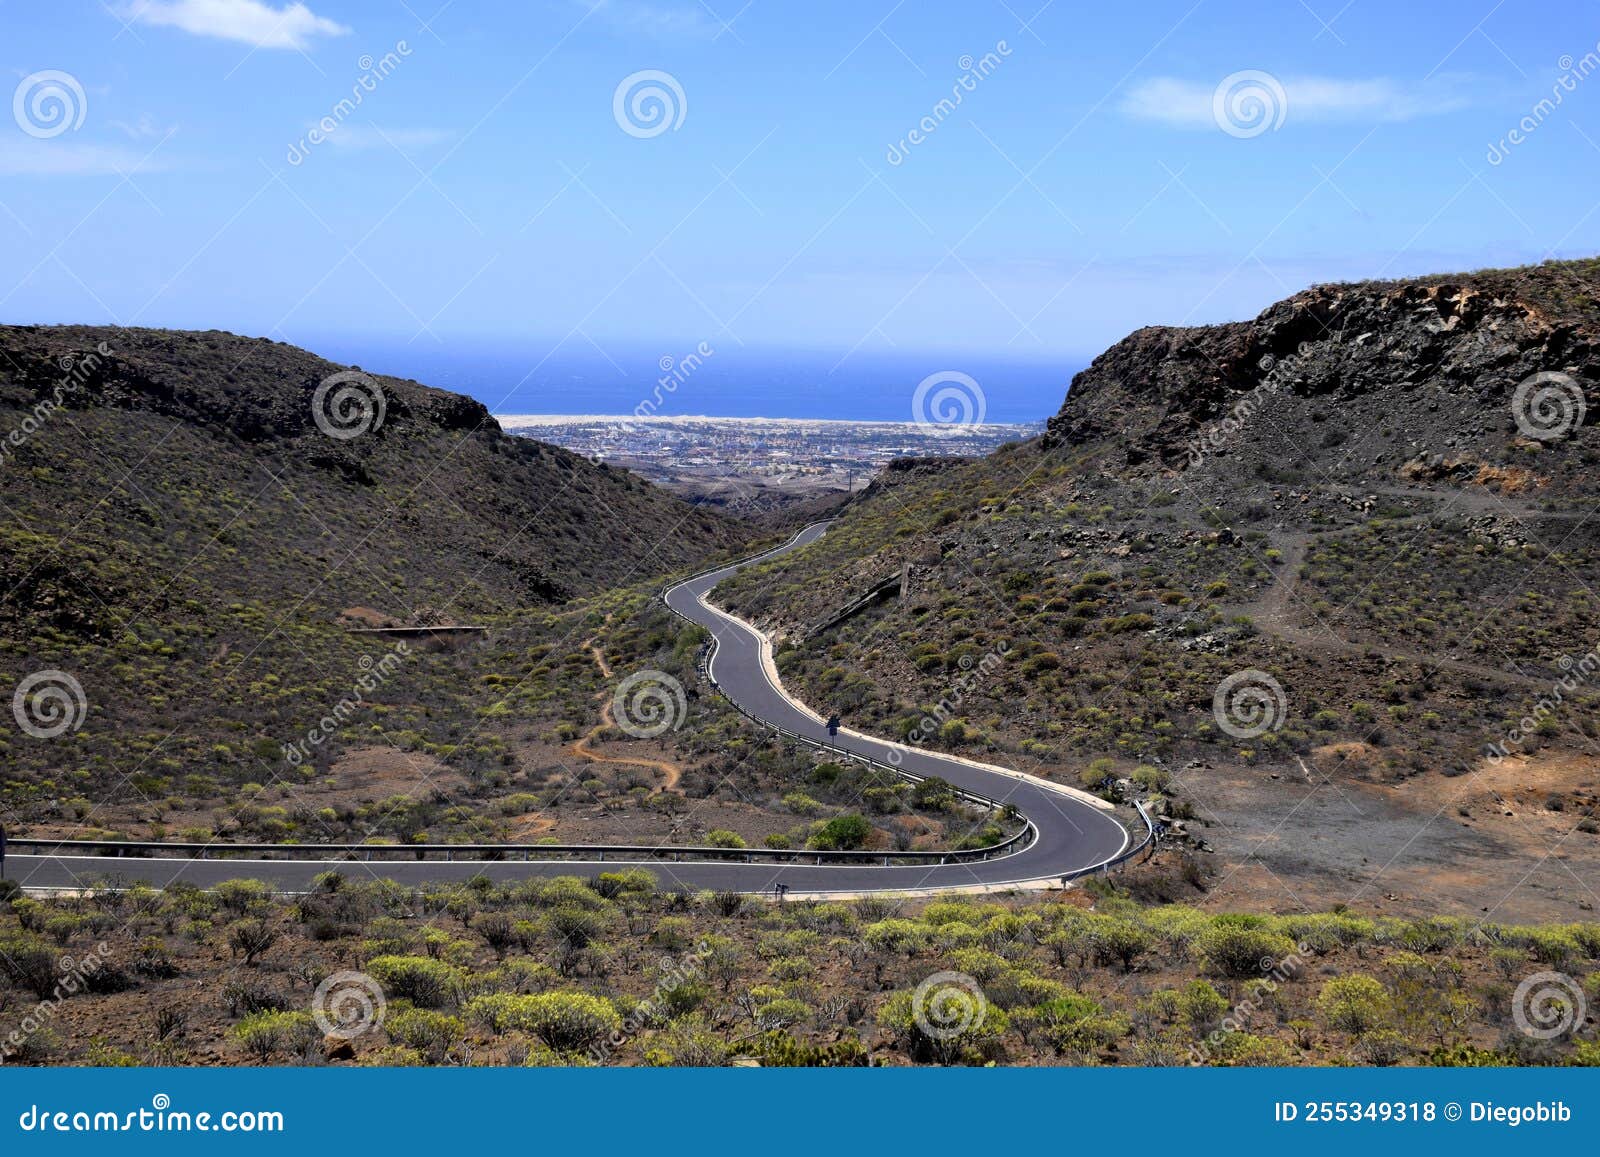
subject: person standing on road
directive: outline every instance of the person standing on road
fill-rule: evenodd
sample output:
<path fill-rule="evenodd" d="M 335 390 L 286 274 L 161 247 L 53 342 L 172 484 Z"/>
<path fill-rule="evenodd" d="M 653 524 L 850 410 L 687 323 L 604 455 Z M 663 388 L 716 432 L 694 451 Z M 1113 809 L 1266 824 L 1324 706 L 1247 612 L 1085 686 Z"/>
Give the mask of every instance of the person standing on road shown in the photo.
<path fill-rule="evenodd" d="M 826 725 L 830 739 L 836 738 L 837 736 L 840 724 L 840 717 L 836 712 L 828 718 Z"/>

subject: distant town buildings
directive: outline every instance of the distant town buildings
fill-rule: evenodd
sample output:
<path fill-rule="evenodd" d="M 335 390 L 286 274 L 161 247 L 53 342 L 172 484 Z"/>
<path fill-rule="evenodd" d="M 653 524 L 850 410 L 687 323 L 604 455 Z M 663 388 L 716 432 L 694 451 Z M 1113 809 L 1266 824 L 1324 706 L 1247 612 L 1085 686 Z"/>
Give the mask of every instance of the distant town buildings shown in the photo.
<path fill-rule="evenodd" d="M 949 426 L 908 423 L 690 417 L 572 416 L 520 415 L 500 418 L 506 432 L 552 443 L 597 460 L 615 462 L 646 474 L 714 476 L 783 476 L 836 480 L 839 488 L 863 486 L 878 469 L 895 458 L 929 456 L 974 456 L 986 454 L 1005 442 L 1033 437 L 1043 431 L 1044 423 Z"/>

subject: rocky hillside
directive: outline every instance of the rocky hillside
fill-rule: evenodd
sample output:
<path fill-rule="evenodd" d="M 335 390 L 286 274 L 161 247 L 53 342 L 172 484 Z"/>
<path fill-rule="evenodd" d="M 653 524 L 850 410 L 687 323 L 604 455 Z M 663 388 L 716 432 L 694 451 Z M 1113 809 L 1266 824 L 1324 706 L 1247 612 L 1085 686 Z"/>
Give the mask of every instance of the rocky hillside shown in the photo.
<path fill-rule="evenodd" d="M 1274 785 L 1335 780 L 1404 787 L 1384 803 L 1421 808 L 1419 823 L 1460 796 L 1445 832 L 1483 817 L 1512 826 L 1473 853 L 1490 874 L 1548 838 L 1600 865 L 1595 804 L 1600 775 L 1593 649 L 1600 636 L 1600 527 L 1592 519 L 1600 444 L 1590 403 L 1600 401 L 1600 313 L 1593 290 L 1600 262 L 1577 262 L 1441 278 L 1312 288 L 1243 323 L 1202 328 L 1139 330 L 1080 373 L 1044 439 L 930 473 L 909 468 L 851 505 L 828 535 L 808 550 L 742 574 L 717 596 L 785 637 L 776 662 L 815 706 L 922 743 L 1097 786 L 1146 765 L 1185 785 L 1215 817 L 1225 812 L 1224 785 L 1254 784 L 1255 804 L 1235 817 L 1250 831 Z M 1330 822 L 1286 806 L 1273 871 L 1292 879 Z M 831 611 L 901 574 L 905 589 L 822 631 Z M 1323 862 L 1353 876 L 1371 844 Z M 1519 772 L 1491 784 L 1477 774 L 1504 759 Z"/>
<path fill-rule="evenodd" d="M 408 746 L 441 750 L 477 772 L 512 761 L 478 722 L 483 712 L 503 711 L 486 692 L 517 686 L 526 658 L 488 682 L 471 671 L 476 636 L 460 636 L 455 658 L 414 647 L 388 670 L 394 638 L 350 634 L 348 628 L 428 623 L 524 630 L 532 619 L 548 624 L 568 599 L 688 567 L 738 544 L 745 533 L 733 522 L 561 449 L 505 435 L 477 401 L 406 381 L 362 373 L 286 345 L 221 333 L 63 327 L 0 327 L 0 687 L 8 704 L 16 687 L 43 671 L 24 705 L 35 720 L 47 717 L 53 686 L 76 724 L 43 739 L 19 727 L 0 730 L 6 818 L 63 808 L 92 823 L 113 790 L 159 807 L 161 797 L 213 795 L 219 784 L 266 783 L 290 769 L 278 755 L 347 699 L 379 700 Z M 307 769 L 351 742 L 320 738 Z M 417 782 L 427 762 L 415 756 L 407 785 Z M 381 689 L 361 682 L 376 669 Z"/>
<path fill-rule="evenodd" d="M 226 334 L 72 327 L 0 327 L 0 495 L 10 508 L 9 530 L 61 540 L 62 550 L 109 545 L 148 582 L 209 569 L 241 598 L 297 590 L 323 605 L 369 604 L 405 617 L 424 604 L 449 605 L 456 615 L 556 600 L 692 563 L 739 538 L 732 524 L 560 449 L 505 436 L 481 404 L 463 396 L 335 365 L 289 345 Z M 226 525 L 225 545 L 250 546 L 247 565 L 210 566 L 232 551 L 199 549 Z"/>
<path fill-rule="evenodd" d="M 1264 465 L 1314 472 L 1327 482 L 1381 481 L 1421 474 L 1466 480 L 1524 467 L 1531 451 L 1578 436 L 1581 383 L 1600 380 L 1600 310 L 1595 290 L 1600 260 L 1407 281 L 1318 286 L 1276 304 L 1252 321 L 1199 328 L 1147 327 L 1115 345 L 1076 377 L 1061 411 L 1049 424 L 1046 444 L 1116 448 L 1130 465 L 1154 471 L 1183 469 L 1200 459 L 1236 455 L 1257 471 Z M 1583 492 L 1590 455 L 1548 454 L 1535 471 L 1541 491 Z M 1543 373 L 1548 376 L 1518 396 L 1518 385 Z"/>

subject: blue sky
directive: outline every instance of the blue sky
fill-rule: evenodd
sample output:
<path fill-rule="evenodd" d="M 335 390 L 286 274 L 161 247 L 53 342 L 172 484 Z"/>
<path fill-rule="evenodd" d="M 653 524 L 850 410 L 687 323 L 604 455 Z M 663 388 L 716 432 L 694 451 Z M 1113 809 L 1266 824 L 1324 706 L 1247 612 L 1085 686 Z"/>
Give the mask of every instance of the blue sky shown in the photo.
<path fill-rule="evenodd" d="M 1600 43 L 1600 13 L 1587 3 L 1526 0 L 1080 3 L 1001 0 L 750 0 L 541 0 L 493 5 L 456 0 L 115 0 L 42 4 L 0 2 L 0 58 L 16 91 L 0 140 L 0 319 L 224 328 L 308 344 L 448 350 L 516 347 L 532 357 L 609 356 L 611 348 L 786 347 L 901 354 L 947 350 L 1039 361 L 1089 356 L 1139 325 L 1243 318 L 1313 281 L 1409 274 L 1593 253 L 1600 245 L 1600 74 L 1572 81 L 1558 108 L 1533 111 Z M 616 114 L 618 84 L 645 69 L 666 74 L 671 126 Z M 1225 77 L 1254 72 L 1237 82 L 1265 97 L 1266 125 L 1213 100 Z M 1535 127 L 1492 164 L 1488 151 L 1528 116 Z M 307 136 L 323 117 L 335 126 L 320 144 Z"/>

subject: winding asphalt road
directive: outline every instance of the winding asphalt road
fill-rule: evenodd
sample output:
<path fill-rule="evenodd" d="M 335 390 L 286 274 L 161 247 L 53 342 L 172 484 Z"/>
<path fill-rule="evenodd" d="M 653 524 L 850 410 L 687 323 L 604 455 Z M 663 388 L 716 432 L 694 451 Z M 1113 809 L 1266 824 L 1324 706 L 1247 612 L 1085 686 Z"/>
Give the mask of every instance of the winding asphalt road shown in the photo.
<path fill-rule="evenodd" d="M 710 676 L 731 700 L 755 718 L 923 777 L 938 776 L 966 791 L 1015 806 L 1036 827 L 1037 837 L 1023 850 L 988 860 L 932 865 L 817 864 L 639 860 L 634 863 L 655 873 L 662 885 L 769 893 L 782 883 L 794 894 L 899 892 L 997 887 L 1054 881 L 1113 860 L 1129 845 L 1130 835 L 1109 809 L 1081 795 L 1034 778 L 876 739 L 846 730 L 830 741 L 823 721 L 780 689 L 765 637 L 747 623 L 706 603 L 714 585 L 746 566 L 803 548 L 826 532 L 826 524 L 816 524 L 773 551 L 684 581 L 666 590 L 665 601 L 675 611 L 711 632 L 716 640 Z M 283 891 L 304 891 L 317 873 L 335 869 L 351 876 L 365 872 L 405 884 L 466 879 L 481 873 L 497 880 L 589 874 L 629 866 L 629 860 L 612 853 L 603 860 L 493 861 L 391 861 L 150 858 L 13 854 L 7 857 L 7 876 L 30 888 L 74 888 L 90 879 L 112 877 L 128 882 L 141 880 L 158 887 L 181 880 L 205 887 L 229 878 L 256 877 Z"/>

